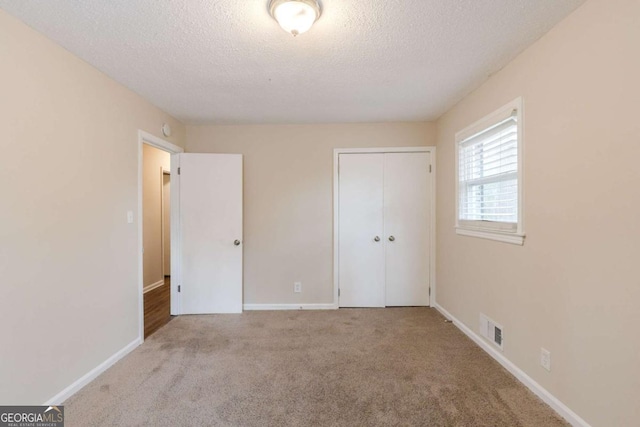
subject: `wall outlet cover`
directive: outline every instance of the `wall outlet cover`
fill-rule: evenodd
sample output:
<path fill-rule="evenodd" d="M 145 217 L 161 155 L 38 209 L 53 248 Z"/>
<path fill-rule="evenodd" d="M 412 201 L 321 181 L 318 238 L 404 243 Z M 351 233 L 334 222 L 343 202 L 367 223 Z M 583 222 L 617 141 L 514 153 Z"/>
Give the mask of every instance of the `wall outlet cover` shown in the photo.
<path fill-rule="evenodd" d="M 552 370 L 551 369 L 551 356 L 550 351 L 546 350 L 545 348 L 541 348 L 541 366 L 548 371 Z"/>

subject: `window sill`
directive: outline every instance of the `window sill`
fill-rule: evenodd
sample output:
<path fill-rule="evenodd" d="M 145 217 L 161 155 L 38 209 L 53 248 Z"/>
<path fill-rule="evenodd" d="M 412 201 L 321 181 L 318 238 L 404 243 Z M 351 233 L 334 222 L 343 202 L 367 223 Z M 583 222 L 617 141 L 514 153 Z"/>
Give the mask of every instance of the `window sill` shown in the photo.
<path fill-rule="evenodd" d="M 485 230 L 480 230 L 464 228 L 457 227 L 455 232 L 459 235 L 488 239 L 521 246 L 524 244 L 525 235 L 523 234 L 505 233 L 497 231 Z"/>

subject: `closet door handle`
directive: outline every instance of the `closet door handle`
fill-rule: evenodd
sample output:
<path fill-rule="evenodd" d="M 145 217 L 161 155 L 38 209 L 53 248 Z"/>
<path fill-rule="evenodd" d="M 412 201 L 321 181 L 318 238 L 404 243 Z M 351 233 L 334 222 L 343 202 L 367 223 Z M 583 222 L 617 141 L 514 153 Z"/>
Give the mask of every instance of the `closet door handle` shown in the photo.
<path fill-rule="evenodd" d="M 392 234 L 389 238 L 389 241 L 393 242 L 394 240 L 395 242 L 395 238 Z"/>
<path fill-rule="evenodd" d="M 379 242 L 380 241 L 380 237 L 379 236 L 375 236 L 374 240 L 375 242 Z"/>
<path fill-rule="evenodd" d="M 235 240 L 234 243 L 235 246 L 238 246 L 242 243 L 238 240 Z"/>

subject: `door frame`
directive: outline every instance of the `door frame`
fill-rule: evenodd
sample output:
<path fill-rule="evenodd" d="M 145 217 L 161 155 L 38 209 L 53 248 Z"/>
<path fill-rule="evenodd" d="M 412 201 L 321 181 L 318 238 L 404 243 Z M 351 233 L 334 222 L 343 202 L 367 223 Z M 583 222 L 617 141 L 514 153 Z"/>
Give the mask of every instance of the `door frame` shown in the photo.
<path fill-rule="evenodd" d="M 138 298 L 139 336 L 140 342 L 144 342 L 144 328 L 143 263 L 143 143 L 170 153 L 171 160 L 170 172 L 172 177 L 171 184 L 171 216 L 170 220 L 171 246 L 171 315 L 180 314 L 180 302 L 176 284 L 180 281 L 180 247 L 179 212 L 179 176 L 177 172 L 179 165 L 179 154 L 184 152 L 184 149 L 163 139 L 138 129 L 138 182 L 137 203 L 138 219 L 137 224 L 138 230 L 137 241 L 138 261 Z"/>
<path fill-rule="evenodd" d="M 339 169 L 338 167 L 340 154 L 351 154 L 358 153 L 362 154 L 371 153 L 401 153 L 422 152 L 430 154 L 431 162 L 431 218 L 429 227 L 430 229 L 430 250 L 429 263 L 430 306 L 435 308 L 436 300 L 436 170 L 436 146 L 419 146 L 417 147 L 391 147 L 369 148 L 338 148 L 334 149 L 333 171 L 333 207 L 334 215 L 333 224 L 334 259 L 333 264 L 334 286 L 334 293 L 333 304 L 335 309 L 339 308 L 339 226 Z"/>

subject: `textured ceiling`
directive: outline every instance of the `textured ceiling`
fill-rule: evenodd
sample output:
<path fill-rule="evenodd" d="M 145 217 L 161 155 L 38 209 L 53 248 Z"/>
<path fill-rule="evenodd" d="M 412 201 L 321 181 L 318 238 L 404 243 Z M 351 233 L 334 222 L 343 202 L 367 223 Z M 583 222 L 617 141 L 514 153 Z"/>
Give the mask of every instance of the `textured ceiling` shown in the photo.
<path fill-rule="evenodd" d="M 187 124 L 218 123 L 311 123 L 434 120 L 581 4 L 582 0 L 322 0 L 323 15 L 309 32 L 295 38 L 281 30 L 268 13 L 266 0 L 0 0 L 0 7 Z"/>

